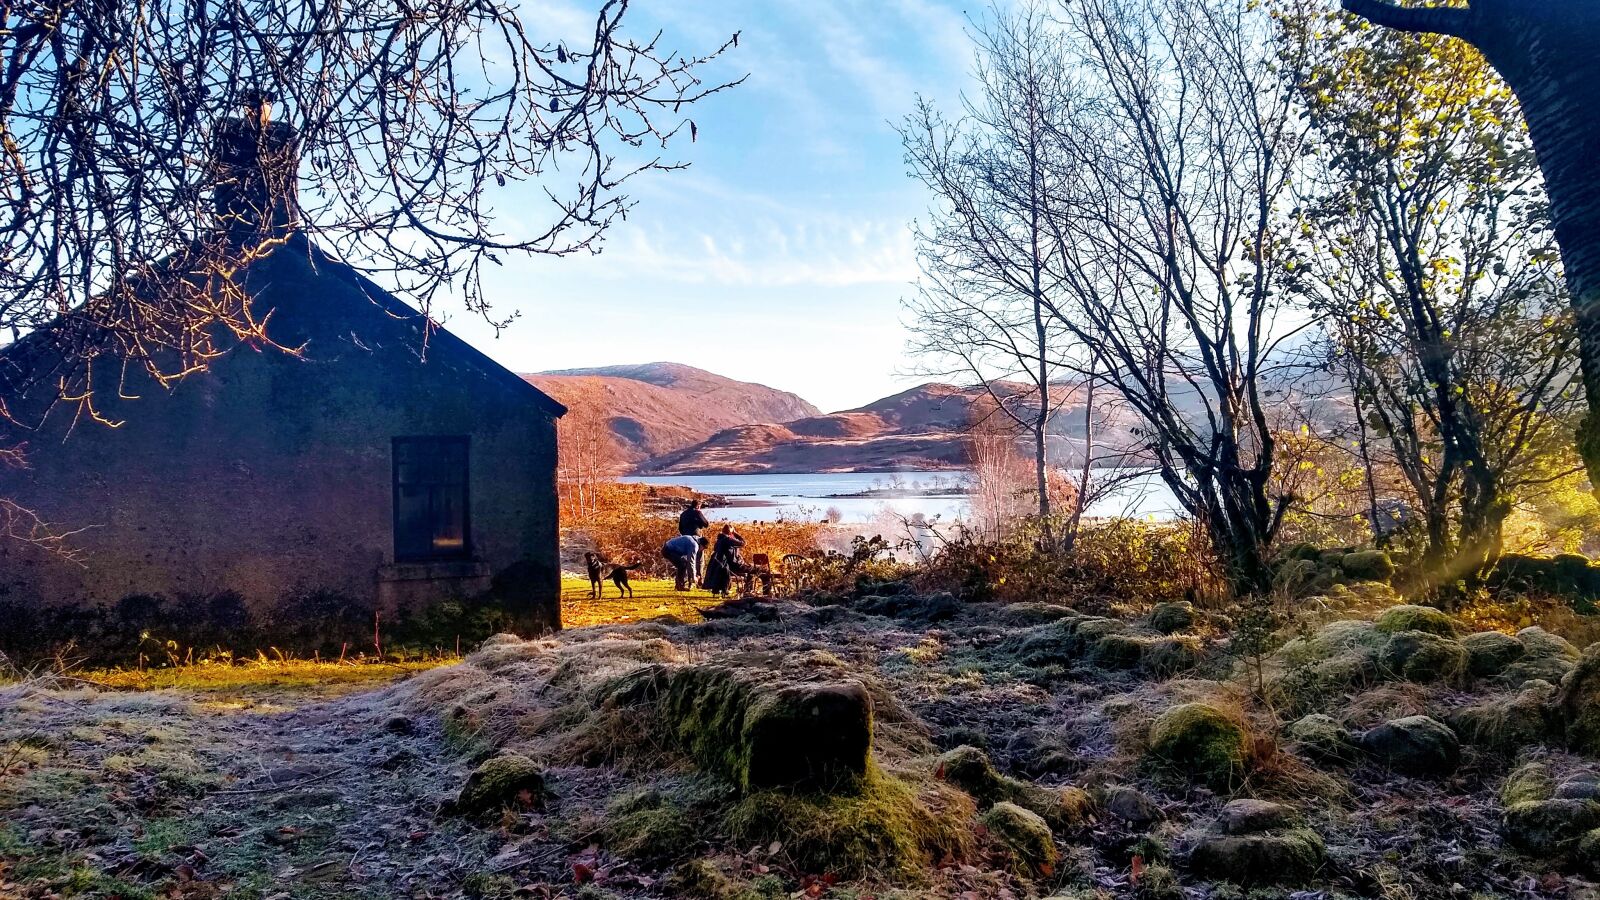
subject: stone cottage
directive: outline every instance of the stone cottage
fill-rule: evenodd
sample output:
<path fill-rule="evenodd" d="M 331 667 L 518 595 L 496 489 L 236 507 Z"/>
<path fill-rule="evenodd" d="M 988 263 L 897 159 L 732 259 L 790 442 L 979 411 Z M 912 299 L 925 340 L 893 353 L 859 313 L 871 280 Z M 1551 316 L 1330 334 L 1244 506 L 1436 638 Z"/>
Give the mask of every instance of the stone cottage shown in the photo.
<path fill-rule="evenodd" d="M 282 196 L 251 204 L 218 191 L 218 213 L 248 220 L 250 208 L 270 207 L 284 243 L 247 267 L 242 277 L 255 317 L 269 315 L 272 339 L 298 354 L 240 345 L 168 391 L 152 385 L 134 398 L 103 396 L 97 403 L 120 427 L 72 423 L 72 409 L 58 408 L 39 427 L 0 423 L 0 447 L 26 443 L 28 468 L 0 470 L 0 492 L 58 527 L 83 529 L 71 538 L 77 562 L 18 542 L 0 540 L 0 604 L 110 603 L 131 594 L 191 595 L 236 592 L 252 607 L 268 606 L 293 595 L 322 591 L 370 600 L 378 609 L 417 608 L 441 598 L 473 595 L 495 586 L 529 629 L 560 627 L 555 427 L 564 407 L 446 330 L 427 331 L 419 312 L 321 250 L 295 227 Z M 26 394 L 38 390 L 26 339 L 0 354 L 0 396 L 17 408 L 49 399 Z M 269 130 L 260 146 L 280 146 L 292 160 L 292 136 Z M 248 171 L 259 164 L 248 144 L 232 160 Z"/>

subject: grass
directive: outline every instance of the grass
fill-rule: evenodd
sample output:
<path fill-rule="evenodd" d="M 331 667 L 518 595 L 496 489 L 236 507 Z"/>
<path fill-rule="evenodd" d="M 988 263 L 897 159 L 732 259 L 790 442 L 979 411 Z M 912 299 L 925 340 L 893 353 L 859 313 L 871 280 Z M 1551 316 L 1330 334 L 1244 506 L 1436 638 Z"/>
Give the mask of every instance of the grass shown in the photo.
<path fill-rule="evenodd" d="M 110 688 L 128 690 L 151 690 L 170 689 L 211 693 L 310 693 L 326 697 L 336 696 L 416 672 L 455 662 L 455 657 L 446 656 L 427 660 L 398 662 L 342 662 L 303 660 L 290 658 L 278 660 L 214 661 L 162 668 L 93 670 L 79 675 L 83 679 Z"/>
<path fill-rule="evenodd" d="M 603 582 L 605 596 L 600 599 L 592 599 L 587 578 L 565 575 L 562 580 L 562 620 L 565 627 L 575 627 L 621 623 L 672 615 L 688 622 L 700 621 L 700 610 L 722 602 L 699 588 L 686 592 L 676 592 L 672 580 L 635 578 L 631 580 L 634 597 L 618 598 L 615 586 L 609 581 Z"/>

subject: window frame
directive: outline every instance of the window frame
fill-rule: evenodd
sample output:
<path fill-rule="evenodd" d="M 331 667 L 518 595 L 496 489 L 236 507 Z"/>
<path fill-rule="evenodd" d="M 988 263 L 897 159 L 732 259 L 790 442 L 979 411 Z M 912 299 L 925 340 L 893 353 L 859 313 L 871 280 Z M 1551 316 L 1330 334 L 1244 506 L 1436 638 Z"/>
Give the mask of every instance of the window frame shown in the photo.
<path fill-rule="evenodd" d="M 470 435 L 448 434 L 397 435 L 391 439 L 391 527 L 394 561 L 398 563 L 453 562 L 474 559 L 474 548 L 472 526 L 471 479 L 471 446 Z M 423 554 L 401 553 L 401 508 L 400 449 L 403 444 L 459 445 L 462 450 L 462 545 L 460 549 L 446 552 L 435 551 Z"/>

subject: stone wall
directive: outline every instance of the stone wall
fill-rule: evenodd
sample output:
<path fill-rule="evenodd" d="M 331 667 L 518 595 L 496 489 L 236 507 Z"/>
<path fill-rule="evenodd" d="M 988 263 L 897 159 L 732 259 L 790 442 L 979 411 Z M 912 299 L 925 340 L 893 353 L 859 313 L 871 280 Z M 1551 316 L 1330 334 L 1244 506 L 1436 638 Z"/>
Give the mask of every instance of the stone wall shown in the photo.
<path fill-rule="evenodd" d="M 132 593 L 193 594 L 236 591 L 258 610 L 301 592 L 328 591 L 398 603 L 482 589 L 494 575 L 515 567 L 532 615 L 556 626 L 559 588 L 554 403 L 458 340 L 437 330 L 424 342 L 420 319 L 395 317 L 408 309 L 298 240 L 253 267 L 248 277 L 258 315 L 275 309 L 270 331 L 276 341 L 297 352 L 242 346 L 170 391 L 135 379 L 131 399 L 117 399 L 100 372 L 102 414 L 122 424 L 72 423 L 71 409 L 57 408 L 36 431 L 11 430 L 0 443 L 26 441 L 30 470 L 0 473 L 0 496 L 13 498 L 60 527 L 85 529 L 71 541 L 84 554 L 81 565 L 17 544 L 0 541 L 0 601 L 40 604 L 113 601 Z M 469 438 L 470 516 L 475 566 L 456 564 L 432 581 L 410 566 L 402 586 L 379 593 L 380 568 L 394 573 L 391 439 L 425 435 L 465 435 Z"/>

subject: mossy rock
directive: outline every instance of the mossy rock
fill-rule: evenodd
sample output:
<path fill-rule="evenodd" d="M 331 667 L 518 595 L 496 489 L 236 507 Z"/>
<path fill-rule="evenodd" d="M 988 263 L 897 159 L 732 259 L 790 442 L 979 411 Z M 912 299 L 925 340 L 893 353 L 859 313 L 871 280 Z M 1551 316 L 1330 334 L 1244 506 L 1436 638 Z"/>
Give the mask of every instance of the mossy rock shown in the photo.
<path fill-rule="evenodd" d="M 1373 623 L 1377 630 L 1390 634 L 1411 631 L 1422 631 L 1444 637 L 1456 637 L 1457 629 L 1453 620 L 1443 611 L 1430 607 L 1415 605 L 1401 605 L 1386 609 Z"/>
<path fill-rule="evenodd" d="M 1212 835 L 1202 839 L 1190 854 L 1189 865 L 1201 877 L 1224 880 L 1243 885 L 1300 885 L 1312 879 L 1323 864 L 1327 852 L 1320 837 L 1311 831 L 1297 829 L 1274 834 Z"/>
<path fill-rule="evenodd" d="M 1146 794 L 1134 788 L 1120 785 L 1112 785 L 1103 789 L 1100 802 L 1108 813 L 1136 827 L 1144 827 L 1163 820 L 1167 817 L 1160 805 Z"/>
<path fill-rule="evenodd" d="M 1035 667 L 1051 665 L 1071 665 L 1079 660 L 1085 647 L 1085 640 L 1078 632 L 1084 622 L 1110 621 L 1073 614 L 1044 624 L 1032 627 L 1008 640 L 1002 647 L 1002 652 L 1009 654 L 1022 664 Z"/>
<path fill-rule="evenodd" d="M 1516 803 L 1506 809 L 1503 830 L 1507 842 L 1521 851 L 1542 858 L 1549 858 L 1570 853 L 1587 833 L 1600 826 L 1600 801 L 1573 799 L 1550 799 Z"/>
<path fill-rule="evenodd" d="M 1445 777 L 1455 772 L 1460 762 L 1460 747 L 1458 738 L 1448 726 L 1428 716 L 1411 716 L 1387 722 L 1365 733 L 1361 739 L 1361 746 L 1380 763 L 1400 773 L 1420 777 Z"/>
<path fill-rule="evenodd" d="M 702 767 L 728 778 L 746 792 L 776 787 L 802 791 L 852 791 L 866 770 L 871 746 L 873 715 L 871 696 L 859 682 L 786 683 L 772 679 L 774 661 L 762 659 L 742 668 L 740 660 L 697 666 L 645 666 L 607 687 L 605 703 L 615 707 L 651 709 L 668 741 L 684 751 Z"/>
<path fill-rule="evenodd" d="M 1558 727 L 1553 704 L 1556 688 L 1545 681 L 1528 681 L 1520 690 L 1479 704 L 1454 711 L 1447 716 L 1448 723 L 1465 742 L 1505 753 L 1515 753 L 1525 748 L 1546 741 Z"/>
<path fill-rule="evenodd" d="M 1359 750 L 1351 733 L 1336 720 L 1326 714 L 1309 714 L 1290 724 L 1287 729 L 1287 735 L 1293 742 L 1294 748 L 1304 756 L 1318 762 L 1350 762 L 1357 758 Z"/>
<path fill-rule="evenodd" d="M 685 806 L 654 791 L 646 791 L 621 798 L 609 806 L 600 829 L 605 846 L 618 855 L 647 863 L 681 859 L 701 840 L 702 828 Z"/>
<path fill-rule="evenodd" d="M 1373 656 L 1387 643 L 1388 635 L 1378 630 L 1372 622 L 1356 620 L 1343 620 L 1330 623 L 1309 636 L 1289 641 L 1274 654 L 1275 659 L 1289 667 L 1308 665 L 1351 653 Z"/>
<path fill-rule="evenodd" d="M 969 745 L 961 745 L 938 756 L 935 772 L 936 776 L 967 793 L 980 803 L 989 804 L 1009 796 L 1010 790 L 1006 783 L 1008 779 L 995 769 L 988 755 L 980 749 Z"/>
<path fill-rule="evenodd" d="M 936 782 L 921 782 L 881 771 L 873 764 L 862 779 L 858 792 L 847 794 L 797 794 L 789 791 L 765 790 L 750 793 L 725 812 L 722 831 L 738 846 L 763 846 L 779 840 L 798 869 L 809 872 L 831 872 L 848 879 L 880 874 L 915 879 L 928 867 L 944 859 L 962 859 L 970 855 L 972 838 L 968 823 L 976 810 L 968 796 Z"/>
<path fill-rule="evenodd" d="M 1556 785 L 1548 767 L 1541 763 L 1529 763 L 1519 767 L 1510 774 L 1502 786 L 1499 796 L 1503 806 L 1508 808 L 1520 803 L 1546 800 L 1553 796 Z"/>
<path fill-rule="evenodd" d="M 1147 623 L 1152 630 L 1162 634 L 1173 634 L 1191 629 L 1195 624 L 1197 617 L 1193 604 L 1185 601 L 1159 603 L 1155 605 L 1148 616 Z"/>
<path fill-rule="evenodd" d="M 1562 681 L 1555 700 L 1555 710 L 1564 729 L 1569 748 L 1592 755 L 1600 755 L 1600 641 L 1585 649 L 1580 660 Z"/>
<path fill-rule="evenodd" d="M 1002 605 L 995 612 L 993 618 L 1002 624 L 1016 627 L 1035 626 L 1066 619 L 1082 617 L 1072 608 L 1063 605 L 1036 601 L 1024 601 Z"/>
<path fill-rule="evenodd" d="M 1147 645 L 1146 639 L 1137 635 L 1122 633 L 1111 633 L 1099 637 L 1090 645 L 1086 654 L 1086 660 L 1096 667 L 1114 670 L 1131 670 L 1139 667 L 1143 659 Z"/>
<path fill-rule="evenodd" d="M 725 872 L 709 859 L 694 859 L 678 864 L 665 880 L 664 886 L 672 897 L 692 898 L 692 900 L 767 900 L 748 881 Z"/>
<path fill-rule="evenodd" d="M 1564 799 L 1587 799 L 1600 801 L 1600 775 L 1592 772 L 1581 772 L 1570 776 L 1555 788 L 1554 797 Z"/>
<path fill-rule="evenodd" d="M 1241 798 L 1230 801 L 1224 806 L 1219 817 L 1219 823 L 1225 833 L 1234 835 L 1253 834 L 1281 829 L 1293 826 L 1298 818 L 1296 811 L 1285 805 L 1259 799 Z"/>
<path fill-rule="evenodd" d="M 1173 707 L 1162 713 L 1152 724 L 1149 731 L 1150 751 L 1156 759 L 1220 790 L 1230 790 L 1242 780 L 1251 740 L 1244 728 L 1220 709 L 1207 703 L 1193 702 Z"/>
<path fill-rule="evenodd" d="M 1525 647 L 1528 655 L 1536 657 L 1559 657 L 1576 662 L 1582 654 L 1571 642 L 1538 626 L 1529 626 L 1517 632 L 1516 637 Z"/>
<path fill-rule="evenodd" d="M 1516 638 L 1524 648 L 1524 654 L 1508 666 L 1496 679 L 1502 683 L 1514 687 L 1530 680 L 1542 680 L 1558 685 L 1576 666 L 1580 656 L 1579 651 L 1568 641 L 1537 626 L 1531 626 L 1518 632 Z"/>
<path fill-rule="evenodd" d="M 1047 876 L 1053 872 L 1058 859 L 1058 853 L 1051 830 L 1043 818 L 1031 811 L 1009 802 L 999 802 L 984 813 L 980 820 L 993 841 L 1008 852 L 1014 873 L 1030 877 Z"/>
<path fill-rule="evenodd" d="M 1356 581 L 1366 581 L 1387 582 L 1394 576 L 1395 566 L 1389 555 L 1381 550 L 1365 550 L 1345 554 L 1339 559 L 1339 564 L 1345 576 Z"/>
<path fill-rule="evenodd" d="M 1290 546 L 1280 551 L 1274 563 L 1292 559 L 1316 561 L 1320 559 L 1322 550 L 1315 545 L 1307 542 L 1302 542 Z"/>
<path fill-rule="evenodd" d="M 1167 636 L 1146 640 L 1140 663 L 1140 670 L 1159 678 L 1166 678 L 1193 670 L 1204 661 L 1205 655 L 1201 642 L 1192 636 Z"/>
<path fill-rule="evenodd" d="M 1380 663 L 1387 672 L 1400 679 L 1420 683 L 1443 681 L 1456 682 L 1467 672 L 1468 654 L 1459 641 L 1423 630 L 1408 630 L 1393 633 L 1380 654 Z"/>
<path fill-rule="evenodd" d="M 1490 631 L 1471 634 L 1462 639 L 1461 643 L 1468 655 L 1468 670 L 1473 677 L 1488 678 L 1497 676 L 1528 652 L 1521 641 L 1500 632 Z"/>
<path fill-rule="evenodd" d="M 507 806 L 522 807 L 534 805 L 544 797 L 546 792 L 543 769 L 531 759 L 520 755 L 509 754 L 494 757 L 486 761 L 470 774 L 460 791 L 454 807 L 456 811 L 467 815 L 497 811 Z"/>
<path fill-rule="evenodd" d="M 997 771 L 986 754 L 972 746 L 961 746 L 941 754 L 936 763 L 935 774 L 948 783 L 964 791 L 982 806 L 1009 801 L 1030 810 L 1043 818 L 1053 827 L 1067 827 L 1080 824 L 1093 814 L 1095 805 L 1087 793 L 1076 787 L 1049 788 L 1006 776 Z"/>
<path fill-rule="evenodd" d="M 1325 571 L 1317 561 L 1308 559 L 1290 559 L 1284 561 L 1276 568 L 1273 578 L 1273 586 L 1280 591 L 1295 595 L 1302 595 L 1311 592 Z"/>
<path fill-rule="evenodd" d="M 1586 833 L 1580 838 L 1577 846 L 1576 855 L 1584 872 L 1592 878 L 1600 876 L 1600 827 Z"/>

